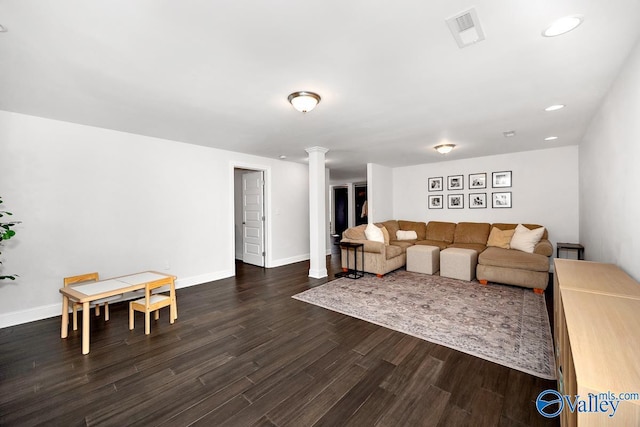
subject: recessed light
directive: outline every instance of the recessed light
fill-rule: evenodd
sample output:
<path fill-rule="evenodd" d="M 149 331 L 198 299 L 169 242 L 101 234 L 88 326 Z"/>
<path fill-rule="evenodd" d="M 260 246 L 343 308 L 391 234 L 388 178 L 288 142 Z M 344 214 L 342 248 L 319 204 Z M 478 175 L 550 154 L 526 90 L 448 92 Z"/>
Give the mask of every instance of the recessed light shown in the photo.
<path fill-rule="evenodd" d="M 284 160 L 285 159 L 288 157 L 285 155 L 280 155 L 279 158 Z"/>
<path fill-rule="evenodd" d="M 545 108 L 545 111 L 551 112 L 552 111 L 556 111 L 561 109 L 565 107 L 565 105 L 563 104 L 554 104 L 556 105 L 552 105 Z"/>
<path fill-rule="evenodd" d="M 543 139 L 546 141 L 552 141 L 558 139 L 558 137 L 556 136 L 550 136 Z"/>
<path fill-rule="evenodd" d="M 512 137 L 516 135 L 516 131 L 514 130 L 509 130 L 511 131 L 507 131 L 503 132 L 504 137 Z"/>
<path fill-rule="evenodd" d="M 555 21 L 542 32 L 542 35 L 546 37 L 553 37 L 561 35 L 566 33 L 578 27 L 582 23 L 584 19 L 582 15 L 573 15 L 571 16 L 564 17 Z"/>

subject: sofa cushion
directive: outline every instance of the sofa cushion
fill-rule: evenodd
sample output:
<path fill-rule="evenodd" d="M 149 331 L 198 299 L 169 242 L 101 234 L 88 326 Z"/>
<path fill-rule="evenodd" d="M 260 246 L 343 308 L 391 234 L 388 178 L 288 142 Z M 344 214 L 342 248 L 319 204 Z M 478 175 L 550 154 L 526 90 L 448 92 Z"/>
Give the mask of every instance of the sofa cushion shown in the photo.
<path fill-rule="evenodd" d="M 379 223 L 382 225 L 386 228 L 390 236 L 391 240 L 395 240 L 396 238 L 396 233 L 400 228 L 398 224 L 398 221 L 394 220 L 390 220 Z"/>
<path fill-rule="evenodd" d="M 419 222 L 399 220 L 398 223 L 400 230 L 410 231 L 412 230 L 416 232 L 417 236 L 417 240 L 421 240 L 425 239 L 426 227 L 425 222 Z"/>
<path fill-rule="evenodd" d="M 383 234 L 384 241 L 385 245 L 389 245 L 390 240 L 390 236 L 387 229 L 383 225 L 377 224 L 380 228 Z"/>
<path fill-rule="evenodd" d="M 514 229 L 520 224 L 500 223 L 495 223 L 491 225 L 498 228 L 501 230 L 507 230 Z M 529 229 L 535 229 L 543 226 L 536 224 L 521 224 L 523 225 Z M 548 239 L 548 233 L 546 229 L 545 230 L 542 236 L 542 239 Z"/>
<path fill-rule="evenodd" d="M 390 245 L 386 247 L 386 259 L 390 259 L 400 255 L 404 252 L 402 248 L 398 246 Z"/>
<path fill-rule="evenodd" d="M 353 240 L 366 240 L 365 230 L 367 226 L 368 225 L 365 224 L 349 228 L 343 232 L 343 238 L 345 238 Z"/>
<path fill-rule="evenodd" d="M 440 250 L 444 250 L 448 247 L 449 243 L 442 241 L 432 240 L 426 239 L 424 240 L 418 241 L 414 244 L 418 245 L 422 245 L 435 246 L 440 248 Z"/>
<path fill-rule="evenodd" d="M 553 255 L 553 247 L 550 241 L 546 239 L 542 239 L 535 247 L 534 249 L 534 253 L 537 254 L 543 255 L 549 257 Z"/>
<path fill-rule="evenodd" d="M 508 268 L 528 270 L 533 271 L 548 272 L 549 268 L 549 258 L 543 255 L 526 253 L 521 251 L 493 247 L 489 247 L 478 256 L 478 264 L 484 265 Z"/>
<path fill-rule="evenodd" d="M 510 249 L 510 242 L 512 237 L 515 232 L 515 229 L 505 230 L 501 230 L 496 227 L 492 227 L 487 243 L 487 246 L 492 247 L 497 247 L 506 249 Z"/>
<path fill-rule="evenodd" d="M 456 223 L 434 221 L 430 221 L 426 226 L 426 236 L 418 240 L 427 240 L 444 242 L 449 243 L 453 243 L 454 239 L 455 231 L 456 227 Z"/>
<path fill-rule="evenodd" d="M 391 240 L 390 242 L 390 246 L 396 246 L 401 248 L 402 252 L 406 252 L 406 249 L 414 245 L 414 241 L 405 241 Z"/>
<path fill-rule="evenodd" d="M 384 236 L 382 231 L 380 227 L 377 226 L 372 223 L 369 223 L 365 229 L 365 235 L 367 239 L 367 240 L 380 242 L 385 244 L 384 240 Z"/>
<path fill-rule="evenodd" d="M 486 245 L 488 237 L 492 226 L 488 223 L 461 222 L 456 225 L 453 242 L 457 244 L 461 243 L 464 244 L 477 244 Z"/>
<path fill-rule="evenodd" d="M 396 234 L 396 239 L 400 241 L 413 240 L 417 240 L 417 234 L 415 230 L 398 230 Z"/>
<path fill-rule="evenodd" d="M 487 248 L 484 244 L 476 243 L 454 243 L 447 246 L 449 248 L 455 248 L 470 249 L 475 250 L 478 254 L 482 252 Z"/>
<path fill-rule="evenodd" d="M 510 248 L 513 249 L 529 253 L 534 253 L 535 246 L 541 239 L 545 229 L 541 227 L 531 230 L 520 224 L 516 228 L 510 243 Z"/>

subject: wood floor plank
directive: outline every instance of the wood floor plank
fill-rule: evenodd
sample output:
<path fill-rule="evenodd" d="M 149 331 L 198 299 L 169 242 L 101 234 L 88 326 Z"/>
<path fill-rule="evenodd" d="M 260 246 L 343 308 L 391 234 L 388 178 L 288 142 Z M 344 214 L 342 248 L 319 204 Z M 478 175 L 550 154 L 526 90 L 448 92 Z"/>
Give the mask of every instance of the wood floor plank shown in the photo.
<path fill-rule="evenodd" d="M 366 402 L 375 391 L 379 389 L 380 384 L 396 366 L 386 361 L 380 361 L 379 365 L 368 371 L 360 381 L 354 386 L 313 425 L 319 427 L 332 427 L 340 424 L 354 415 L 359 408 Z"/>
<path fill-rule="evenodd" d="M 242 410 L 238 412 L 220 424 L 216 422 L 216 425 L 233 427 L 238 426 L 255 424 L 267 413 L 289 397 L 296 394 L 300 390 L 313 381 L 313 378 L 302 371 L 297 374 L 286 378 L 268 392 Z"/>
<path fill-rule="evenodd" d="M 364 374 L 364 370 L 357 366 L 357 362 L 362 358 L 362 356 L 344 347 L 336 347 L 317 360 L 306 368 L 305 372 L 314 378 L 314 381 L 295 395 L 291 396 L 269 412 L 268 417 L 278 425 L 282 425 L 302 411 L 305 406 L 308 405 L 335 382 L 340 380 L 350 371 L 357 367 L 357 371 Z"/>
<path fill-rule="evenodd" d="M 369 335 L 363 340 L 355 346 L 354 345 L 353 351 L 363 355 L 367 354 L 377 346 L 386 340 L 392 335 L 396 333 L 392 330 L 384 328 L 377 328 Z"/>
<path fill-rule="evenodd" d="M 274 414 L 269 414 L 269 418 L 276 421 L 277 425 L 290 426 L 309 426 L 313 425 L 321 418 L 347 393 L 366 375 L 367 371 L 359 366 L 355 366 L 345 370 L 333 381 L 304 405 L 300 407 L 298 412 L 293 414 L 285 420 L 278 420 Z"/>
<path fill-rule="evenodd" d="M 345 427 L 374 426 L 387 409 L 392 406 L 397 398 L 397 396 L 379 387 L 377 387 L 364 403 L 348 418 L 344 424 Z"/>
<path fill-rule="evenodd" d="M 254 384 L 245 377 L 241 377 L 240 379 L 220 389 L 204 393 L 199 396 L 194 398 L 190 406 L 186 406 L 180 411 L 172 416 L 166 418 L 158 425 L 165 426 L 184 426 L 193 424 L 216 410 L 228 401 L 239 396 Z"/>
<path fill-rule="evenodd" d="M 470 420 L 471 425 L 479 427 L 492 426 L 499 424 L 502 411 L 502 407 L 504 404 L 504 397 L 487 389 L 478 388 L 472 400 L 470 407 L 471 408 L 470 413 L 471 413 Z"/>
<path fill-rule="evenodd" d="M 387 330 L 383 330 L 384 334 L 380 334 L 371 338 L 370 343 L 368 339 L 359 344 L 354 351 L 359 352 L 366 348 L 366 353 L 363 354 L 363 357 L 359 363 L 360 365 L 367 369 L 371 369 L 376 366 L 382 361 L 386 361 L 385 357 L 387 353 L 398 345 L 402 338 L 402 334 L 395 331 Z M 379 340 L 379 336 L 384 336 L 384 340 Z M 375 346 L 371 346 L 371 342 L 375 342 Z M 361 345 L 366 342 L 364 347 Z"/>
<path fill-rule="evenodd" d="M 385 389 L 397 395 L 402 394 L 406 389 L 407 384 L 411 381 L 415 379 L 415 374 L 425 360 L 437 361 L 439 359 L 435 359 L 430 356 L 430 347 L 426 342 L 421 342 L 412 349 L 404 359 L 381 385 Z"/>
<path fill-rule="evenodd" d="M 401 425 L 424 426 L 437 426 L 443 415 L 449 401 L 450 393 L 440 389 L 432 385 L 428 385 L 420 394 L 409 393 L 405 396 L 400 396 L 395 400 L 396 404 L 386 411 L 376 424 L 376 426 L 389 427 Z"/>
<path fill-rule="evenodd" d="M 474 427 L 470 420 L 470 416 L 469 412 L 452 404 L 449 402 L 446 407 L 444 412 L 438 423 L 438 427 Z"/>
<path fill-rule="evenodd" d="M 205 427 L 222 425 L 220 424 L 229 419 L 239 412 L 251 405 L 242 395 L 237 395 L 220 406 L 213 411 L 210 412 L 192 424 L 192 426 L 203 426 Z"/>
<path fill-rule="evenodd" d="M 403 335 L 402 338 L 398 344 L 388 351 L 384 359 L 385 360 L 397 366 L 398 365 L 403 362 L 407 355 L 411 353 L 421 340 L 412 336 L 407 335 Z"/>
<path fill-rule="evenodd" d="M 252 381 L 255 385 L 242 394 L 251 402 L 255 401 L 267 393 L 284 379 L 297 374 L 316 360 L 338 345 L 334 342 L 323 340 L 311 347 L 306 347 L 306 352 L 304 350 L 294 354 L 299 356 L 284 366 L 274 363 L 262 367 L 256 371 L 248 375 L 248 379 Z"/>

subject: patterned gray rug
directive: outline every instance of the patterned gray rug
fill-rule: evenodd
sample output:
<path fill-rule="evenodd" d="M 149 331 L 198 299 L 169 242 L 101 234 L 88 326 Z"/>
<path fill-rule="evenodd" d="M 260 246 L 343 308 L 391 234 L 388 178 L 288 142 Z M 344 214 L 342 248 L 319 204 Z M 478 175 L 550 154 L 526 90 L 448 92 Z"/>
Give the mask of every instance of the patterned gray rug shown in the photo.
<path fill-rule="evenodd" d="M 529 289 L 493 284 L 484 287 L 477 282 L 470 282 L 398 270 L 381 278 L 368 274 L 358 280 L 342 278 L 292 296 L 296 299 L 398 331 L 546 379 L 555 379 L 555 366 L 550 326 L 544 296 L 536 294 Z"/>

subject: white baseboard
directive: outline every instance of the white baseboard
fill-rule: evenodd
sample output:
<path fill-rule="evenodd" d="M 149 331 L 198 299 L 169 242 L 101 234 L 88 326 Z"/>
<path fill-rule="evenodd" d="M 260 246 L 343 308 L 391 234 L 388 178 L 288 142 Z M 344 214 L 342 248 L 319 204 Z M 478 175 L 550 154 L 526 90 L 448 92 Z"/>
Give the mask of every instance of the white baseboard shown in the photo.
<path fill-rule="evenodd" d="M 285 258 L 271 261 L 271 265 L 268 266 L 268 268 L 273 268 L 282 266 L 308 260 L 310 259 L 310 254 L 308 253 L 306 254 L 298 255 L 293 257 Z"/>
<path fill-rule="evenodd" d="M 178 278 L 176 281 L 176 289 L 184 288 L 205 283 L 218 280 L 224 279 L 229 277 L 233 277 L 235 274 L 234 270 L 226 270 L 222 271 L 184 278 Z"/>
<path fill-rule="evenodd" d="M 61 303 L 52 304 L 23 310 L 7 313 L 0 314 L 0 328 L 3 328 L 30 322 L 58 316 L 61 314 Z"/>
<path fill-rule="evenodd" d="M 309 277 L 319 279 L 324 278 L 328 276 L 328 273 L 326 268 L 322 269 L 312 270 L 309 270 Z"/>
<path fill-rule="evenodd" d="M 61 313 L 61 302 L 59 303 L 46 305 L 23 310 L 0 314 L 0 329 L 43 319 L 59 316 Z M 184 288 L 209 282 L 234 276 L 235 272 L 232 270 L 223 271 L 179 279 L 176 282 L 176 289 Z"/>

